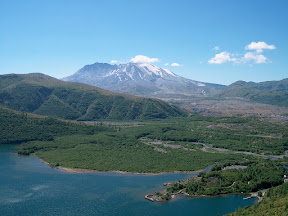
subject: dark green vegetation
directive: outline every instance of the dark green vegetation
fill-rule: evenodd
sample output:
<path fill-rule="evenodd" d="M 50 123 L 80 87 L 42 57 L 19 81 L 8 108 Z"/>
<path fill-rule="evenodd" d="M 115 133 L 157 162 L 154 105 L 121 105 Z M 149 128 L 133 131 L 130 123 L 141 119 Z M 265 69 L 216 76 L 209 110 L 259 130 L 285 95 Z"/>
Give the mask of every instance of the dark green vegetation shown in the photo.
<path fill-rule="evenodd" d="M 93 126 L 89 126 L 84 124 L 78 123 L 74 123 L 62 121 L 48 117 L 41 117 L 31 116 L 31 115 L 10 110 L 9 109 L 0 107 L 0 130 L 1 134 L 0 139 L 0 144 L 14 144 L 37 140 L 40 141 L 53 141 L 55 137 L 59 136 L 75 134 L 81 135 L 85 135 L 94 134 L 94 133 L 112 130 L 112 128 L 110 127 L 97 125 Z M 26 151 L 21 150 L 21 154 Z"/>
<path fill-rule="evenodd" d="M 257 215 L 276 215 L 278 216 L 287 215 L 288 209 L 288 183 L 284 183 L 284 175 L 288 175 L 288 170 L 283 167 L 283 164 L 287 164 L 287 159 L 281 161 L 259 160 L 251 160 L 242 164 L 241 168 L 236 166 L 231 166 L 232 163 L 215 166 L 211 172 L 207 173 L 201 173 L 196 177 L 183 181 L 178 181 L 164 191 L 156 193 L 157 199 L 161 201 L 168 201 L 176 194 L 183 193 L 190 196 L 211 196 L 235 193 L 248 193 L 255 192 L 261 200 L 263 194 L 263 189 L 268 189 L 263 200 L 252 207 L 249 206 L 234 213 L 230 214 L 232 216 Z"/>
<path fill-rule="evenodd" d="M 232 84 L 222 91 L 219 95 L 221 97 L 225 97 L 229 98 L 238 97 L 244 98 L 252 101 L 261 103 L 277 105 L 282 106 L 288 106 L 288 79 L 284 79 L 280 81 L 271 81 L 258 83 L 239 81 Z"/>
<path fill-rule="evenodd" d="M 166 190 L 170 193 L 174 193 L 180 190 L 185 188 L 185 192 L 192 196 L 196 196 L 205 195 L 211 196 L 224 194 L 239 193 L 247 193 L 254 192 L 265 189 L 277 186 L 282 184 L 284 180 L 283 175 L 288 174 L 288 170 L 286 170 L 280 162 L 273 161 L 251 162 L 252 161 L 244 163 L 244 165 L 247 165 L 247 168 L 235 169 L 227 169 L 215 170 L 208 173 L 203 173 L 196 177 L 189 179 L 188 181 L 176 183 Z"/>
<path fill-rule="evenodd" d="M 54 141 L 37 141 L 25 143 L 23 150 L 27 152 L 33 152 L 41 158 L 53 165 L 58 166 L 89 169 L 102 171 L 115 170 L 144 173 L 142 172 L 152 172 L 157 173 L 161 172 L 184 171 L 191 171 L 204 168 L 209 165 L 219 161 L 233 162 L 243 160 L 243 155 L 228 155 L 217 153 L 207 153 L 198 149 L 198 145 L 196 145 L 195 151 L 189 151 L 181 149 L 175 149 L 167 147 L 161 147 L 166 153 L 159 151 L 160 147 L 156 148 L 145 144 L 139 139 L 159 127 L 166 128 L 166 125 L 173 125 L 168 121 L 166 122 L 143 122 L 143 126 L 129 127 L 117 127 L 115 131 L 107 131 L 87 136 L 79 135 L 57 137 Z"/>
<path fill-rule="evenodd" d="M 58 136 L 54 140 L 41 142 L 37 141 L 25 143 L 23 150 L 26 152 L 33 152 L 41 158 L 50 163 L 65 167 L 93 169 L 96 170 L 119 170 L 133 172 L 148 172 L 191 171 L 201 169 L 211 164 L 218 162 L 243 162 L 244 158 L 241 154 L 226 154 L 210 151 L 213 153 L 203 151 L 203 146 L 200 142 L 207 142 L 213 144 L 213 146 L 222 145 L 230 149 L 234 146 L 246 151 L 256 151 L 268 153 L 283 153 L 287 148 L 287 131 L 286 126 L 260 122 L 255 119 L 229 118 L 214 118 L 195 115 L 188 118 L 183 118 L 154 121 L 145 121 L 137 126 L 133 122 L 121 125 L 115 126 L 113 122 L 106 122 L 105 125 L 111 125 L 107 130 L 88 135 Z M 271 128 L 275 127 L 275 131 L 269 129 L 269 124 Z M 250 159 L 252 156 L 245 156 L 245 159 Z M 244 123 L 248 129 L 244 130 Z M 253 131 L 257 136 L 251 135 Z M 255 146 L 251 145 L 252 142 Z"/>
<path fill-rule="evenodd" d="M 256 118 L 226 117 L 206 117 L 198 115 L 193 115 L 188 118 L 182 119 L 177 119 L 151 123 L 149 127 L 142 128 L 143 136 L 152 139 L 167 141 L 173 141 L 173 144 L 180 144 L 184 147 L 195 146 L 201 148 L 203 147 L 198 143 L 203 143 L 210 144 L 214 147 L 240 151 L 245 151 L 268 154 L 284 154 L 284 151 L 288 150 L 288 129 L 286 125 L 276 124 L 269 123 Z"/>
<path fill-rule="evenodd" d="M 26 112 L 72 120 L 90 120 L 109 119 L 120 120 L 145 119 L 175 117 L 184 116 L 187 114 L 178 108 L 160 100 L 143 98 L 132 96 L 114 93 L 84 84 L 64 82 L 42 74 L 15 75 L 4 75 L 0 76 L 0 105 L 16 110 Z"/>
<path fill-rule="evenodd" d="M 16 143 L 27 142 L 22 144 L 23 148 L 18 151 L 22 154 L 34 153 L 50 163 L 66 167 L 102 170 L 119 170 L 135 172 L 190 171 L 200 169 L 217 162 L 238 162 L 243 161 L 243 156 L 239 154 L 224 154 L 213 151 L 205 152 L 201 143 L 209 143 L 214 146 L 219 146 L 228 148 L 248 151 L 263 152 L 269 154 L 275 153 L 283 154 L 287 147 L 287 126 L 262 122 L 252 118 L 228 117 L 217 118 L 194 115 L 187 118 L 180 118 L 152 121 L 144 121 L 137 124 L 133 122 L 121 123 L 117 126 L 112 122 L 103 124 L 91 125 L 61 121 L 50 118 L 39 118 L 2 108 L 0 113 L 1 121 L 1 143 Z M 245 155 L 246 160 L 251 158 Z"/>
<path fill-rule="evenodd" d="M 100 133 L 89 136 L 69 136 L 59 137 L 52 141 L 45 141 L 41 142 L 37 141 L 26 143 L 24 146 L 25 151 L 35 151 L 36 155 L 48 162 L 52 165 L 66 167 L 87 169 L 101 171 L 115 170 L 139 173 L 154 173 L 180 171 L 189 171 L 198 170 L 203 168 L 218 161 L 240 161 L 244 160 L 242 155 L 233 156 L 235 155 L 213 154 L 199 151 L 188 151 L 177 149 L 164 148 L 168 153 L 157 152 L 153 147 L 144 144 L 135 138 L 135 134 L 130 134 L 131 130 L 122 129 L 115 137 L 115 133 Z"/>
<path fill-rule="evenodd" d="M 203 168 L 218 161 L 222 161 L 230 162 L 243 160 L 243 156 L 228 155 L 207 153 L 200 150 L 190 151 L 165 147 L 161 147 L 167 150 L 167 153 L 156 151 L 154 147 L 145 144 L 138 139 L 146 135 L 150 130 L 163 124 L 163 128 L 166 124 L 172 125 L 170 121 L 164 122 L 149 122 L 143 123 L 144 126 L 129 127 L 129 125 L 120 126 L 106 125 L 101 124 L 93 125 L 66 122 L 50 118 L 37 118 L 33 116 L 9 110 L 5 108 L 0 108 L 1 128 L 1 144 L 18 143 L 22 143 L 22 148 L 20 148 L 18 153 L 27 155 L 33 153 L 48 162 L 53 166 L 61 166 L 73 168 L 82 168 L 100 170 L 118 170 L 134 172 L 152 172 L 175 171 L 189 171 Z"/>
<path fill-rule="evenodd" d="M 270 189 L 265 195 L 262 201 L 261 202 L 256 204 L 251 207 L 249 206 L 243 209 L 241 209 L 233 213 L 228 215 L 233 216 L 272 216 L 270 215 L 277 216 L 283 216 L 288 214 L 288 183 L 286 183 L 278 187 Z"/>

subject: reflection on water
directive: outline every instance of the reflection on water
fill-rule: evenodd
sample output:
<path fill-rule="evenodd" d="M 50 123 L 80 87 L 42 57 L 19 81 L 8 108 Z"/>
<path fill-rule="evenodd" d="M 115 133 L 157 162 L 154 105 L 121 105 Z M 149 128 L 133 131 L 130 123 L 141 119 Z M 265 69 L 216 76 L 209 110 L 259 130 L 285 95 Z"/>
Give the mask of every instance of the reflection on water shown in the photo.
<path fill-rule="evenodd" d="M 243 200 L 243 196 L 238 195 L 224 196 L 212 198 L 202 198 L 194 199 L 181 196 L 171 202 L 165 203 L 155 203 L 144 200 L 145 194 L 154 192 L 164 188 L 163 183 L 165 182 L 188 178 L 197 174 L 179 174 L 145 175 L 121 174 L 112 172 L 77 174 L 68 174 L 56 169 L 51 168 L 42 162 L 38 158 L 33 156 L 27 157 L 20 157 L 15 154 L 15 146 L 0 146 L 0 209 L 1 215 L 182 215 L 186 214 L 193 215 L 223 215 L 244 206 L 254 204 L 255 199 Z"/>

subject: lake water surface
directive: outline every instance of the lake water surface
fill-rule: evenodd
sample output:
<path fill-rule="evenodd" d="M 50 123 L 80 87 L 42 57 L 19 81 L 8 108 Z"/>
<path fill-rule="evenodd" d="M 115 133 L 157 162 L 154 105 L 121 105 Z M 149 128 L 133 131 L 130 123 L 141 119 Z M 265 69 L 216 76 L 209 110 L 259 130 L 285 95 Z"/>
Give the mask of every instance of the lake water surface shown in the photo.
<path fill-rule="evenodd" d="M 227 214 L 241 207 L 252 205 L 256 202 L 255 198 L 243 200 L 243 196 L 239 195 L 222 196 L 213 198 L 189 198 L 182 195 L 170 202 L 166 203 L 162 203 L 150 202 L 144 199 L 145 194 L 152 193 L 160 190 L 164 188 L 163 183 L 165 182 L 188 178 L 197 174 L 174 174 L 152 175 L 119 174 L 110 172 L 78 174 L 69 174 L 57 169 L 50 168 L 35 156 L 24 157 L 15 155 L 16 146 L 0 145 L 0 215 L 74 215 L 181 215 L 210 216 Z"/>

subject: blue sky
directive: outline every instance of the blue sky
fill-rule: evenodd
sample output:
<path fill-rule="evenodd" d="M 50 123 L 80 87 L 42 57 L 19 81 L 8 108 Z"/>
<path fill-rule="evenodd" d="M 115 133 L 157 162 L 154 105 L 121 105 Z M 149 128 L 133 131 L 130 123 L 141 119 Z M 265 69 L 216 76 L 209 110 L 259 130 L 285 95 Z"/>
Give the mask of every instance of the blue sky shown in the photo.
<path fill-rule="evenodd" d="M 141 55 L 153 58 L 153 64 L 170 70 L 177 74 L 194 80 L 224 84 L 229 84 L 238 80 L 255 81 L 279 80 L 288 77 L 287 65 L 288 35 L 288 1 L 284 0 L 267 1 L 263 0 L 243 0 L 239 1 L 225 0 L 179 1 L 159 0 L 132 1 L 124 0 L 41 0 L 0 0 L 0 74 L 41 72 L 54 77 L 60 78 L 70 75 L 85 65 L 97 62 L 108 62 L 126 63 L 136 56 Z"/>

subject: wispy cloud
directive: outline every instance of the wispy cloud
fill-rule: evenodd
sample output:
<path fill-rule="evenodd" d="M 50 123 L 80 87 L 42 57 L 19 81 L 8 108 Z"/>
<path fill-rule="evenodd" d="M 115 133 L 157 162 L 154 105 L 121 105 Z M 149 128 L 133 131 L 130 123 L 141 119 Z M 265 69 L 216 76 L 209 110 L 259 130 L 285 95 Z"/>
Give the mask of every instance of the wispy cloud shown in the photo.
<path fill-rule="evenodd" d="M 113 64 L 117 63 L 119 61 L 115 60 L 111 60 L 110 63 Z"/>
<path fill-rule="evenodd" d="M 171 66 L 173 67 L 177 67 L 182 66 L 178 63 L 172 63 Z"/>
<path fill-rule="evenodd" d="M 212 49 L 217 51 L 220 50 L 220 46 L 216 46 Z"/>
<path fill-rule="evenodd" d="M 136 56 L 130 60 L 130 62 L 137 63 L 152 63 L 157 62 L 160 60 L 157 58 L 151 58 L 146 56 L 140 55 L 138 55 Z"/>

